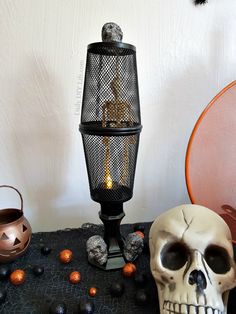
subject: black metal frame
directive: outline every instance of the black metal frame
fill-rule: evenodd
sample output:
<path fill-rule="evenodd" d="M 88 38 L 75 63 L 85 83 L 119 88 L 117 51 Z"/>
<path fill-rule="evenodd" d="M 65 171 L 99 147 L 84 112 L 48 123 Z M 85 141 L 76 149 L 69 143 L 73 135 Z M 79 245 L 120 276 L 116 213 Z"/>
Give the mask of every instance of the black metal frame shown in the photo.
<path fill-rule="evenodd" d="M 104 239 L 107 245 L 108 251 L 108 262 L 104 265 L 93 264 L 105 270 L 120 268 L 126 263 L 125 259 L 123 255 L 124 240 L 120 232 L 120 224 L 125 214 L 123 210 L 123 202 L 132 198 L 133 192 L 133 186 L 139 140 L 139 135 L 142 128 L 140 114 L 137 71 L 136 64 L 136 48 L 132 45 L 119 42 L 101 42 L 88 45 L 87 54 L 86 70 L 84 87 L 81 120 L 79 128 L 82 136 L 88 173 L 91 197 L 95 201 L 101 204 L 101 210 L 99 216 L 104 225 Z M 115 170 L 121 173 L 124 162 L 120 156 L 122 153 L 122 148 L 126 148 L 128 156 L 126 173 L 127 179 L 125 183 L 113 182 L 118 186 L 109 189 L 105 188 L 101 185 L 101 175 L 104 164 L 104 154 L 98 152 L 109 148 L 110 167 L 115 168 L 113 162 L 114 154 L 110 154 L 110 147 L 113 149 L 118 165 Z M 110 120 L 104 128 L 103 121 L 104 105 L 113 103 L 120 104 L 122 113 L 119 117 L 119 124 L 114 126 L 114 121 Z M 120 98 L 118 101 L 118 92 L 116 87 L 112 89 L 111 85 L 115 79 L 116 71 L 118 71 L 119 78 Z M 125 111 L 125 107 L 129 108 L 129 112 L 128 117 Z M 119 62 L 120 67 L 118 70 L 116 62 Z M 99 164 L 96 160 L 91 159 L 101 159 Z M 104 139 L 106 139 L 107 143 L 104 147 Z M 111 117 L 114 113 L 111 109 Z M 116 102 L 112 100 L 116 97 Z M 133 141 L 134 144 L 128 144 Z"/>

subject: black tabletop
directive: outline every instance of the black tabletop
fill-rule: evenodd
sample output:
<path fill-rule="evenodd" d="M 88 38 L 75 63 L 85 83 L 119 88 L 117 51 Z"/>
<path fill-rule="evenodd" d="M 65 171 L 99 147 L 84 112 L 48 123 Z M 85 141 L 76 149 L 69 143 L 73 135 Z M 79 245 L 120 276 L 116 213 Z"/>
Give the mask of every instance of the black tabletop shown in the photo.
<path fill-rule="evenodd" d="M 34 233 L 28 251 L 24 256 L 9 264 L 12 271 L 18 269 L 23 269 L 26 274 L 26 280 L 22 285 L 14 286 L 8 279 L 0 282 L 0 288 L 7 290 L 7 296 L 5 302 L 0 305 L 0 314 L 44 314 L 49 313 L 50 306 L 55 302 L 64 302 L 67 308 L 67 314 L 74 314 L 78 313 L 78 306 L 82 299 L 94 303 L 94 314 L 102 314 L 115 313 L 124 314 L 159 313 L 159 306 L 155 283 L 150 273 L 149 258 L 149 254 L 147 246 L 142 254 L 135 262 L 137 270 L 135 275 L 144 274 L 149 279 L 138 285 L 134 278 L 124 278 L 121 270 L 105 271 L 97 268 L 89 264 L 87 260 L 86 246 L 86 242 L 89 237 L 96 234 L 102 234 L 103 229 L 102 225 L 85 224 L 81 228 L 75 229 L 69 229 L 52 232 L 46 232 Z M 110 287 L 113 282 L 122 282 L 124 286 L 124 293 L 119 297 L 111 296 Z M 62 264 L 59 259 L 59 252 L 65 249 L 70 249 L 73 253 L 73 260 L 68 264 Z M 235 289 L 230 292 L 228 314 L 236 314 L 235 293 Z M 81 281 L 77 284 L 70 283 L 69 278 L 69 274 L 75 270 L 79 271 L 81 275 Z M 124 236 L 134 231 L 134 225 L 129 224 L 121 226 L 121 231 Z M 142 303 L 138 302 L 137 295 L 143 290 L 148 298 L 148 302 Z M 36 276 L 32 270 L 34 266 L 40 266 L 44 268 L 44 273 L 40 276 Z M 144 227 L 145 240 L 147 244 L 149 230 L 151 223 L 141 223 Z M 49 246 L 52 250 L 48 256 L 41 254 L 41 246 Z M 97 294 L 93 297 L 89 296 L 88 291 L 90 287 L 97 287 Z"/>
<path fill-rule="evenodd" d="M 78 313 L 78 305 L 81 299 L 85 299 L 94 303 L 94 313 L 158 313 L 158 304 L 155 284 L 150 274 L 149 263 L 149 257 L 147 249 L 135 262 L 137 269 L 137 273 L 145 273 L 149 279 L 141 287 L 136 284 L 134 278 L 124 278 L 121 270 L 104 271 L 89 264 L 87 260 L 86 246 L 86 242 L 89 237 L 96 234 L 102 234 L 103 229 L 102 225 L 85 224 L 83 227 L 76 229 L 68 229 L 59 231 L 34 233 L 27 253 L 22 257 L 10 264 L 11 270 L 21 269 L 25 270 L 26 276 L 25 282 L 21 285 L 15 286 L 8 280 L 0 281 L 0 287 L 6 289 L 7 293 L 6 301 L 0 307 L 0 313 L 5 314 L 30 314 L 49 313 L 49 309 L 52 303 L 57 302 L 65 302 L 67 309 L 67 313 Z M 113 282 L 122 282 L 124 285 L 124 293 L 119 297 L 112 297 L 110 293 L 110 287 Z M 68 264 L 62 264 L 59 259 L 59 252 L 65 249 L 70 249 L 73 253 L 73 260 Z M 145 306 L 137 304 L 136 297 L 136 293 L 143 288 L 149 298 Z M 69 274 L 75 270 L 79 271 L 81 275 L 81 281 L 77 284 L 70 283 L 69 278 Z M 45 272 L 40 276 L 35 276 L 31 268 L 37 265 L 43 267 Z M 133 231 L 133 225 L 122 225 L 121 229 L 124 236 Z M 41 253 L 41 246 L 47 246 L 52 249 L 51 253 L 46 256 Z M 97 293 L 95 297 L 89 297 L 88 292 L 90 287 L 97 287 Z M 147 238 L 150 224 L 146 223 L 144 232 Z"/>

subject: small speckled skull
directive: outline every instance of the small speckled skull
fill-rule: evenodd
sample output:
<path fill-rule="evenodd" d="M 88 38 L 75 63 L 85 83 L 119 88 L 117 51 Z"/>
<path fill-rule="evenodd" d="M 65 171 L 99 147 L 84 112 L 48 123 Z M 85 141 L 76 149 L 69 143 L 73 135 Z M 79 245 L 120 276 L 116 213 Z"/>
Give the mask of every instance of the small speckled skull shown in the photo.
<path fill-rule="evenodd" d="M 102 29 L 102 41 L 106 42 L 110 42 L 114 41 L 117 42 L 121 42 L 123 37 L 123 33 L 121 29 L 116 23 L 110 22 L 105 24 L 104 25 Z"/>
<path fill-rule="evenodd" d="M 142 252 L 144 244 L 143 243 L 143 239 L 138 235 L 134 232 L 129 234 L 128 235 L 125 241 L 124 246 L 124 255 L 127 261 L 132 261 L 139 256 Z"/>
<path fill-rule="evenodd" d="M 150 264 L 151 270 L 157 285 L 159 300 L 161 314 L 217 314 L 227 314 L 228 292 L 236 285 L 235 278 L 235 264 L 233 258 L 233 250 L 231 240 L 231 234 L 229 228 L 222 218 L 213 211 L 202 206 L 194 205 L 182 205 L 174 208 L 160 215 L 154 222 L 151 227 L 149 236 L 150 254 Z"/>
<path fill-rule="evenodd" d="M 91 263 L 93 262 L 97 263 L 101 265 L 105 264 L 107 261 L 108 254 L 107 251 L 107 246 L 104 240 L 101 236 L 97 235 L 94 235 L 88 239 L 86 243 L 86 247 L 88 255 L 88 259 Z"/>

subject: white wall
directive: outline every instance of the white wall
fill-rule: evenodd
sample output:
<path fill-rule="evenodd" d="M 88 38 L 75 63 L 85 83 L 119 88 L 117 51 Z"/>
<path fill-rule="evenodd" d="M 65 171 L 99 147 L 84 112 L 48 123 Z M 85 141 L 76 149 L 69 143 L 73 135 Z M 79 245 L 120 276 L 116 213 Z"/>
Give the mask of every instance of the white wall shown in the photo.
<path fill-rule="evenodd" d="M 202 110 L 218 91 L 235 79 L 236 67 L 236 0 L 210 0 L 206 6 L 194 6 L 191 0 L 99 0 L 0 0 L 0 184 L 12 184 L 21 191 L 25 202 L 24 211 L 34 231 L 54 230 L 69 227 L 77 227 L 86 222 L 100 222 L 98 217 L 99 205 L 90 199 L 87 175 L 81 137 L 78 128 L 80 117 L 82 90 L 87 44 L 100 40 L 100 31 L 103 24 L 110 21 L 118 22 L 124 33 L 124 42 L 134 44 L 137 49 L 137 54 L 141 107 L 143 129 L 141 137 L 136 174 L 134 193 L 132 200 L 124 204 L 126 216 L 123 222 L 150 221 L 163 211 L 178 204 L 189 202 L 185 183 L 184 170 L 185 153 L 188 140 L 195 122 Z M 0 208 L 20 206 L 14 192 L 0 189 Z"/>

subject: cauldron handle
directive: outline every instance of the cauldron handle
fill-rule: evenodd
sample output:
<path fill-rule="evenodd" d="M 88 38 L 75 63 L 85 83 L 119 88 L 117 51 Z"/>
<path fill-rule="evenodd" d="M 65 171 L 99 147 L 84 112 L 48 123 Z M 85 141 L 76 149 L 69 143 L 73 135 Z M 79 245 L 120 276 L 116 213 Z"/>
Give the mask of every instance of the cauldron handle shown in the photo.
<path fill-rule="evenodd" d="M 18 194 L 20 198 L 21 202 L 21 208 L 20 209 L 23 213 L 23 199 L 21 194 L 15 187 L 8 185 L 0 185 L 0 188 L 7 187 L 5 188 L 10 188 L 16 191 Z"/>

